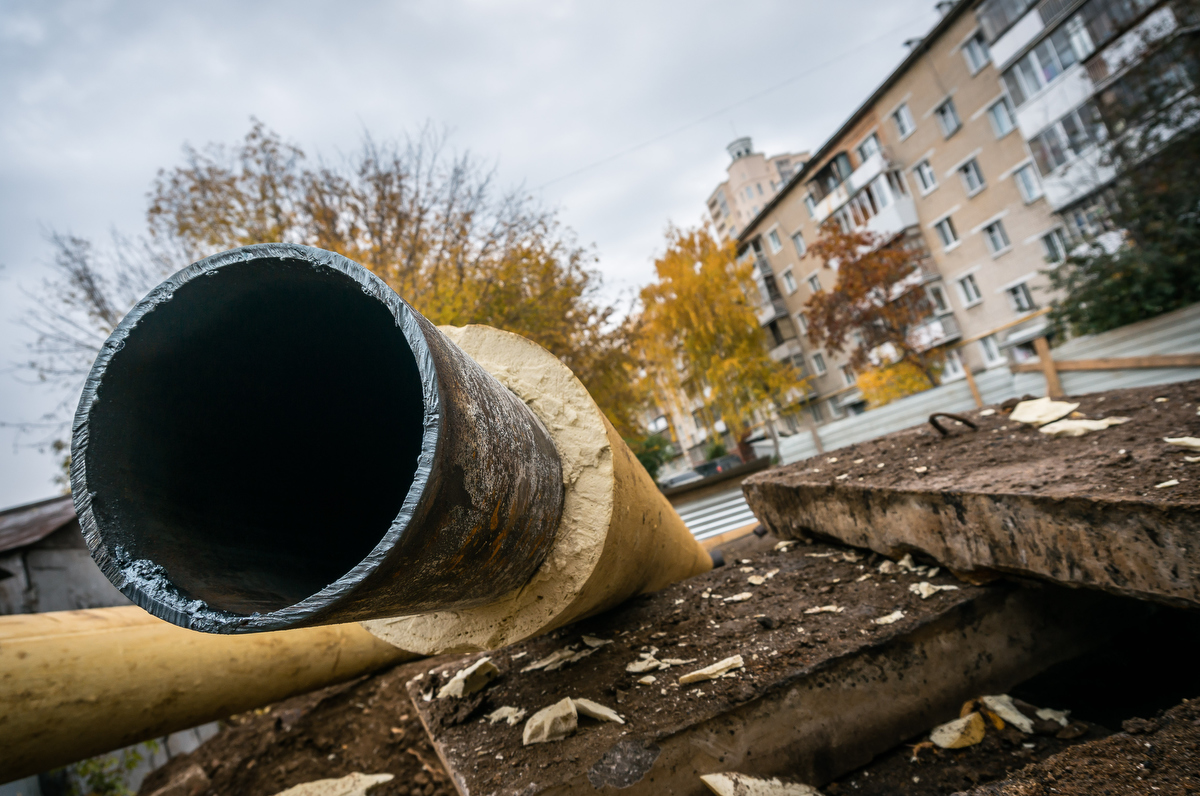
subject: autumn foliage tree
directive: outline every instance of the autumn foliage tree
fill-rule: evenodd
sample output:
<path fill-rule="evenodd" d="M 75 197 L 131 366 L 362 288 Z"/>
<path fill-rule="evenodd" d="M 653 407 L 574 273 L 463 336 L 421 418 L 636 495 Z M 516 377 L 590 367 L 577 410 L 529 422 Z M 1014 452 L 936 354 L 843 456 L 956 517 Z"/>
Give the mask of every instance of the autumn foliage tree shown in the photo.
<path fill-rule="evenodd" d="M 832 288 L 815 293 L 805 305 L 809 342 L 834 352 L 848 352 L 850 366 L 861 372 L 871 368 L 882 368 L 898 376 L 903 375 L 910 392 L 935 386 L 942 359 L 941 352 L 930 346 L 919 328 L 931 317 L 933 308 L 923 288 L 919 254 L 903 246 L 902 239 L 885 241 L 868 232 L 845 232 L 835 223 L 827 223 L 809 251 L 825 262 L 823 268 L 837 272 Z"/>
<path fill-rule="evenodd" d="M 202 257 L 238 246 L 277 241 L 311 245 L 335 251 L 366 266 L 436 324 L 487 324 L 524 335 L 549 349 L 576 373 L 622 436 L 635 439 L 644 395 L 632 350 L 638 320 L 600 298 L 594 254 L 580 246 L 555 216 L 518 191 L 497 191 L 492 174 L 469 154 L 449 154 L 445 137 L 427 126 L 414 137 L 382 143 L 365 134 L 356 153 L 335 163 L 314 160 L 255 120 L 249 132 L 236 146 L 185 147 L 182 163 L 159 172 L 149 194 L 148 237 L 135 241 L 119 237 L 105 248 L 71 235 L 50 235 L 54 256 L 48 278 L 30 294 L 32 308 L 22 320 L 35 335 L 23 371 L 39 381 L 49 382 L 72 397 L 39 420 L 19 425 L 38 445 L 65 451 L 64 436 L 73 401 L 103 340 L 138 299 L 169 274 Z"/>
<path fill-rule="evenodd" d="M 597 296 L 601 280 L 593 267 L 596 257 L 578 243 L 551 211 L 544 210 L 519 191 L 498 192 L 491 174 L 472 155 L 448 153 L 445 136 L 428 127 L 404 141 L 382 143 L 365 134 L 357 151 L 337 163 L 310 161 L 302 150 L 256 122 L 238 146 L 185 147 L 183 164 L 159 172 L 151 193 L 148 220 L 152 237 L 173 242 L 193 259 L 238 246 L 281 240 L 333 250 L 367 267 L 435 324 L 486 324 L 527 336 L 560 357 L 581 379 L 622 435 L 637 434 L 637 412 L 641 404 L 629 342 L 635 324 Z"/>
<path fill-rule="evenodd" d="M 666 231 L 666 252 L 655 261 L 657 281 L 641 291 L 643 308 L 640 347 L 654 392 L 661 405 L 673 405 L 678 395 L 703 399 L 713 423 L 720 418 L 735 434 L 753 424 L 757 412 L 786 405 L 790 393 L 802 387 L 793 366 L 775 362 L 768 356 L 765 334 L 756 319 L 751 263 L 738 264 L 732 244 L 719 244 L 704 228 L 682 229 L 671 227 Z"/>

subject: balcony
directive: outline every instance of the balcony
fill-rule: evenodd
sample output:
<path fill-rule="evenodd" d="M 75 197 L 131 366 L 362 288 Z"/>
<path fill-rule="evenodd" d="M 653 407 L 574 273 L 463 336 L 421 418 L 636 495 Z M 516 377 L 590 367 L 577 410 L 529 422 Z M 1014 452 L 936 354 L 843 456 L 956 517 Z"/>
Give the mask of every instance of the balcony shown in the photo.
<path fill-rule="evenodd" d="M 865 226 L 867 230 L 886 239 L 890 239 L 907 228 L 919 225 L 919 221 L 914 201 L 911 195 L 901 196 L 893 196 L 893 203 L 887 207 L 882 209 L 874 216 L 868 220 Z"/>
<path fill-rule="evenodd" d="M 910 341 L 917 350 L 925 351 L 961 338 L 962 334 L 956 319 L 951 313 L 936 318 L 932 318 L 908 332 Z"/>
<path fill-rule="evenodd" d="M 814 221 L 818 226 L 850 200 L 853 195 L 868 185 L 886 169 L 889 161 L 886 151 L 881 150 L 875 154 L 853 171 L 847 179 L 817 204 L 814 213 Z"/>
<path fill-rule="evenodd" d="M 791 338 L 769 350 L 769 355 L 771 359 L 777 362 L 782 362 L 790 359 L 796 356 L 802 356 L 803 350 L 797 338 Z"/>
<path fill-rule="evenodd" d="M 782 298 L 774 298 L 770 302 L 760 305 L 756 313 L 757 319 L 760 326 L 766 326 L 773 321 L 782 318 L 786 318 L 790 315 L 787 307 Z"/>

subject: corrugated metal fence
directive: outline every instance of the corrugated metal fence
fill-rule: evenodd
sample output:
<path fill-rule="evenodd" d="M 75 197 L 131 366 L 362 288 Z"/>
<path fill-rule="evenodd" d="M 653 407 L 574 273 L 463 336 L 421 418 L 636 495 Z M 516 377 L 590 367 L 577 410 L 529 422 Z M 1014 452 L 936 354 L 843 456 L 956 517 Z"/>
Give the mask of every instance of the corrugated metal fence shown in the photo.
<path fill-rule="evenodd" d="M 1073 339 L 1052 350 L 1055 361 L 1200 352 L 1200 303 L 1181 310 L 1107 332 Z M 833 450 L 923 423 L 932 412 L 961 412 L 976 408 L 966 381 L 958 381 L 898 400 L 879 408 L 818 427 L 816 431 L 825 450 Z M 1200 379 L 1200 368 L 1156 368 L 1112 371 L 1065 371 L 1058 374 L 1067 395 Z M 1006 367 L 996 367 L 975 376 L 985 404 L 994 404 L 1027 394 L 1044 395 L 1047 388 L 1041 373 L 1013 373 Z M 812 432 L 803 430 L 779 441 L 784 464 L 818 455 Z"/>

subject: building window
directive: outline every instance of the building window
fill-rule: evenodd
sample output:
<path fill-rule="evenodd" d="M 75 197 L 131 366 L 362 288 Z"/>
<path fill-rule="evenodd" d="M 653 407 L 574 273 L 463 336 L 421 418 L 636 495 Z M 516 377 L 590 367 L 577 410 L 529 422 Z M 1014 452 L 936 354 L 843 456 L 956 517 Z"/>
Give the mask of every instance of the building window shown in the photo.
<path fill-rule="evenodd" d="M 814 218 L 816 214 L 816 201 L 811 194 L 806 194 L 804 197 L 804 204 L 810 218 Z"/>
<path fill-rule="evenodd" d="M 800 257 L 804 257 L 806 253 L 806 244 L 801 232 L 797 232 L 792 235 L 792 240 L 798 256 Z"/>
<path fill-rule="evenodd" d="M 1045 259 L 1051 263 L 1059 263 L 1065 260 L 1067 253 L 1066 239 L 1061 229 L 1056 229 L 1041 238 L 1045 253 Z"/>
<path fill-rule="evenodd" d="M 820 291 L 821 287 L 818 274 L 813 274 L 806 280 L 809 287 L 814 293 Z"/>
<path fill-rule="evenodd" d="M 796 314 L 796 319 L 801 333 L 807 334 L 808 330 L 808 322 L 806 316 L 802 312 Z"/>
<path fill-rule="evenodd" d="M 773 229 L 768 232 L 768 240 L 772 254 L 777 253 L 782 250 L 782 244 L 776 230 Z"/>
<path fill-rule="evenodd" d="M 845 409 L 838 403 L 837 399 L 830 399 L 827 403 L 832 417 L 838 419 L 845 416 Z"/>
<path fill-rule="evenodd" d="M 913 171 L 916 176 L 923 195 L 928 193 L 937 187 L 937 182 L 935 173 L 928 159 L 923 160 L 914 167 Z"/>
<path fill-rule="evenodd" d="M 983 176 L 976 159 L 972 159 L 959 168 L 959 173 L 968 196 L 972 196 L 982 190 L 986 185 Z"/>
<path fill-rule="evenodd" d="M 927 290 L 930 299 L 937 313 L 944 313 L 950 311 L 949 302 L 941 285 L 930 285 Z"/>
<path fill-rule="evenodd" d="M 965 59 L 972 74 L 978 73 L 991 59 L 982 33 L 976 33 L 962 48 Z"/>
<path fill-rule="evenodd" d="M 952 99 L 948 99 L 935 110 L 935 114 L 940 128 L 944 136 L 948 138 L 961 127 L 961 122 L 958 116 L 954 103 Z"/>
<path fill-rule="evenodd" d="M 892 115 L 899 136 L 902 140 L 912 133 L 915 129 L 915 124 L 907 103 L 903 103 Z"/>
<path fill-rule="evenodd" d="M 979 303 L 982 299 L 982 294 L 972 273 L 958 280 L 959 288 L 965 305 L 970 306 Z"/>
<path fill-rule="evenodd" d="M 1001 221 L 998 220 L 984 227 L 983 232 L 984 237 L 990 252 L 995 256 L 1009 249 L 1011 244 L 1003 225 Z"/>
<path fill-rule="evenodd" d="M 948 217 L 937 222 L 934 227 L 944 247 L 948 248 L 958 241 L 958 236 L 951 219 Z"/>
<path fill-rule="evenodd" d="M 1004 359 L 995 340 L 994 336 L 990 335 L 979 340 L 979 345 L 986 367 L 992 367 L 1001 363 Z"/>
<path fill-rule="evenodd" d="M 797 290 L 797 284 L 791 270 L 790 269 L 782 273 L 782 278 L 786 289 L 789 295 L 793 293 Z"/>
<path fill-rule="evenodd" d="M 989 107 L 988 115 L 997 138 L 1004 137 L 1016 127 L 1013 108 L 1008 98 L 1004 97 Z"/>
<path fill-rule="evenodd" d="M 943 369 L 941 375 L 941 380 L 943 383 L 961 378 L 965 375 L 964 367 L 959 354 L 956 350 L 947 350 L 943 362 Z"/>
<path fill-rule="evenodd" d="M 852 368 L 848 365 L 842 365 L 840 370 L 843 380 L 845 386 L 853 386 L 858 378 Z"/>
<path fill-rule="evenodd" d="M 1035 305 L 1028 287 L 1025 282 L 1006 289 L 1015 312 L 1027 312 L 1035 309 Z"/>
<path fill-rule="evenodd" d="M 865 162 L 873 156 L 881 151 L 880 145 L 876 134 L 872 133 L 857 147 L 857 152 L 861 163 Z"/>
<path fill-rule="evenodd" d="M 1083 60 L 1094 51 L 1092 39 L 1083 23 L 1082 15 L 1078 14 L 1048 37 L 1004 73 L 1003 79 L 1014 102 L 1019 106 L 1035 93 L 1054 81 L 1075 64 Z M 1107 10 L 1102 7 L 1097 9 L 1102 14 Z"/>
<path fill-rule="evenodd" d="M 1107 132 L 1096 105 L 1089 101 L 1063 117 L 1030 140 L 1030 147 L 1041 173 L 1046 176 L 1069 160 L 1069 153 L 1078 156 L 1093 143 L 1105 139 Z"/>
<path fill-rule="evenodd" d="M 819 375 L 825 375 L 826 371 L 826 366 L 822 353 L 812 353 L 812 357 L 813 371 Z"/>
<path fill-rule="evenodd" d="M 1025 202 L 1028 203 L 1042 197 L 1042 189 L 1033 164 L 1027 164 L 1014 172 L 1013 177 Z"/>

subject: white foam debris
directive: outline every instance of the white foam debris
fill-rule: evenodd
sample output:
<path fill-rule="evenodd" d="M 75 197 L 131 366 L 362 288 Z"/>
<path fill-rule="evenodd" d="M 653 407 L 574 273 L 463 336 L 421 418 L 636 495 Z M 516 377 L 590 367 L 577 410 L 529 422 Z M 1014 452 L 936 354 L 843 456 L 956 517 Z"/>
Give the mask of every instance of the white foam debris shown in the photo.
<path fill-rule="evenodd" d="M 518 708 L 511 706 L 503 706 L 490 713 L 486 714 L 485 718 L 493 725 L 501 721 L 505 721 L 510 726 L 517 724 L 526 716 L 526 710 L 522 708 Z"/>
<path fill-rule="evenodd" d="M 980 411 L 979 414 L 980 417 L 986 417 L 994 415 L 996 412 L 996 410 L 992 408 L 987 408 Z"/>
<path fill-rule="evenodd" d="M 573 698 L 572 701 L 577 713 L 597 720 L 621 724 L 626 722 L 612 709 L 585 698 Z"/>
<path fill-rule="evenodd" d="M 657 682 L 657 678 L 652 675 L 647 675 L 637 680 L 638 683 L 644 685 L 650 685 Z"/>
<path fill-rule="evenodd" d="M 437 693 L 437 699 L 454 698 L 460 698 L 476 692 L 483 688 L 499 674 L 499 670 L 489 657 L 482 657 L 474 663 L 458 672 L 451 680 L 441 687 Z"/>
<path fill-rule="evenodd" d="M 1163 438 L 1166 443 L 1176 446 L 1187 448 L 1193 450 L 1200 450 L 1200 438 L 1195 437 L 1185 436 L 1186 437 L 1168 438 Z"/>
<path fill-rule="evenodd" d="M 747 582 L 755 586 L 760 586 L 764 584 L 766 579 L 762 576 L 757 575 L 753 575 L 747 578 Z"/>
<path fill-rule="evenodd" d="M 537 712 L 527 721 L 523 731 L 523 746 L 560 740 L 569 736 L 578 728 L 578 714 L 573 699 L 565 698 Z"/>
<path fill-rule="evenodd" d="M 1053 422 L 1065 417 L 1078 408 L 1080 404 L 1076 403 L 1055 401 L 1048 397 L 1018 403 L 1009 416 L 1011 420 L 1029 425 L 1040 426 Z"/>
<path fill-rule="evenodd" d="M 774 547 L 774 551 L 784 552 L 788 550 L 799 542 L 797 540 L 785 540 L 777 543 Z"/>
<path fill-rule="evenodd" d="M 728 603 L 737 603 L 747 601 L 753 597 L 753 593 L 749 592 L 743 592 L 738 594 L 723 598 L 723 602 Z"/>
<path fill-rule="evenodd" d="M 554 652 L 546 657 L 532 663 L 521 669 L 521 673 L 525 673 L 541 669 L 546 669 L 550 671 L 560 668 L 562 664 L 575 656 L 577 650 L 572 646 L 568 646 Z"/>
<path fill-rule="evenodd" d="M 612 640 L 600 638 L 588 635 L 583 635 L 581 641 L 587 646 L 593 648 L 599 648 L 612 643 Z M 678 604 L 684 601 L 680 600 L 675 602 Z"/>
<path fill-rule="evenodd" d="M 391 781 L 395 776 L 389 773 L 367 774 L 355 772 L 343 777 L 323 779 L 300 784 L 280 792 L 275 796 L 365 796 L 370 789 L 377 785 Z"/>
<path fill-rule="evenodd" d="M 982 715 L 977 712 L 973 712 L 968 715 L 941 725 L 937 727 L 931 732 L 930 739 L 934 744 L 942 748 L 951 749 L 962 748 L 974 745 L 983 740 L 985 733 L 985 725 Z"/>
<path fill-rule="evenodd" d="M 842 613 L 845 609 L 836 605 L 827 605 L 807 609 L 803 612 L 806 614 L 831 613 Z"/>
<path fill-rule="evenodd" d="M 958 586 L 954 585 L 935 585 L 925 581 L 909 585 L 909 591 L 919 595 L 922 599 L 926 599 L 941 591 L 958 590 Z"/>
<path fill-rule="evenodd" d="M 1018 709 L 1008 694 L 983 696 L 979 701 L 989 710 L 1025 734 L 1032 734 L 1034 729 L 1032 720 Z"/>
<path fill-rule="evenodd" d="M 904 618 L 905 614 L 901 610 L 897 610 L 887 615 L 873 620 L 873 623 L 879 625 L 885 625 L 892 624 Z"/>
<path fill-rule="evenodd" d="M 1129 422 L 1130 418 L 1124 417 L 1111 417 L 1099 420 L 1077 419 L 1063 419 L 1045 425 L 1040 428 L 1038 432 L 1055 437 L 1075 437 L 1082 436 L 1090 432 L 1102 430 L 1114 425 L 1118 425 Z"/>
<path fill-rule="evenodd" d="M 731 772 L 702 775 L 700 778 L 710 791 L 718 796 L 822 796 L 817 789 L 805 784 L 782 782 L 778 779 L 761 779 Z"/>
<path fill-rule="evenodd" d="M 1053 721 L 1057 722 L 1060 726 L 1065 727 L 1069 722 L 1069 718 L 1070 710 L 1065 710 L 1061 711 L 1048 708 L 1041 708 L 1036 711 L 1036 715 L 1043 720 Z"/>
<path fill-rule="evenodd" d="M 715 679 L 724 675 L 735 669 L 744 668 L 744 661 L 740 654 L 729 657 L 711 665 L 682 676 L 678 681 L 679 685 L 686 685 L 696 682 Z"/>
<path fill-rule="evenodd" d="M 1160 489 L 1172 487 L 1177 485 L 1181 482 L 1176 479 L 1172 479 L 1155 485 L 1155 489 Z"/>

